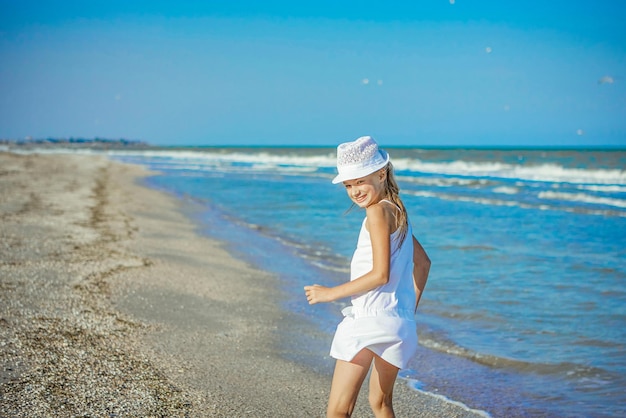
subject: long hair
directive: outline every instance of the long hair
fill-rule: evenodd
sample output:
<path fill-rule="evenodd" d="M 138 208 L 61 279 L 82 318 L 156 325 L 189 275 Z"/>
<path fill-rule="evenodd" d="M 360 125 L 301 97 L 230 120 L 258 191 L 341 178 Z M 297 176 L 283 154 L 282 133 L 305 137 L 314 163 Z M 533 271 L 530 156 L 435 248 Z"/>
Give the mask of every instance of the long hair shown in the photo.
<path fill-rule="evenodd" d="M 399 187 L 395 179 L 393 166 L 391 162 L 389 162 L 386 167 L 387 172 L 385 184 L 385 192 L 386 198 L 398 206 L 400 210 L 396 218 L 397 220 L 399 235 L 399 241 L 398 245 L 401 246 L 408 232 L 408 216 L 407 211 L 399 195 Z"/>

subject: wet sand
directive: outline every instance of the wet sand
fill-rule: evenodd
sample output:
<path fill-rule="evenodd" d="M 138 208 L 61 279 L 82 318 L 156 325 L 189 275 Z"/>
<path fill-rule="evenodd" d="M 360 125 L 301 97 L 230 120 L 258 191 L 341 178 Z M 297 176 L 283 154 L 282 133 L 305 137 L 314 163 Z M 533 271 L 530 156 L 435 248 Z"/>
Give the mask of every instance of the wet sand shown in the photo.
<path fill-rule="evenodd" d="M 121 164 L 96 156 L 62 155 L 19 155 L 0 152 L 0 395 L 0 417 L 86 416 L 239 417 L 324 417 L 331 376 L 285 358 L 284 329 L 306 331 L 310 324 L 281 310 L 278 279 L 231 256 L 220 243 L 200 235 L 184 212 L 193 209 L 194 202 L 185 202 L 140 185 L 139 179 L 150 174 L 141 167 Z M 464 408 L 412 390 L 401 378 L 396 383 L 394 403 L 398 417 L 468 417 L 477 416 Z M 367 394 L 362 391 L 354 417 L 372 417 L 367 404 Z"/>

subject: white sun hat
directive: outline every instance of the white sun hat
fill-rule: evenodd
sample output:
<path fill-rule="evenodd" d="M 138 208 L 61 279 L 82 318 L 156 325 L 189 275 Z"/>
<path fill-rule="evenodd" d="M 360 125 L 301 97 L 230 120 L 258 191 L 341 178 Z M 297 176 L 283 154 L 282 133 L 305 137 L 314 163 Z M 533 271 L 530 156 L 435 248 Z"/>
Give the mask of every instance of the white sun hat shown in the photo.
<path fill-rule="evenodd" d="M 353 141 L 340 144 L 337 148 L 337 166 L 338 174 L 331 182 L 335 184 L 348 180 L 364 177 L 376 171 L 385 167 L 389 161 L 389 156 L 387 152 L 379 148 L 378 145 L 371 136 L 363 136 Z"/>

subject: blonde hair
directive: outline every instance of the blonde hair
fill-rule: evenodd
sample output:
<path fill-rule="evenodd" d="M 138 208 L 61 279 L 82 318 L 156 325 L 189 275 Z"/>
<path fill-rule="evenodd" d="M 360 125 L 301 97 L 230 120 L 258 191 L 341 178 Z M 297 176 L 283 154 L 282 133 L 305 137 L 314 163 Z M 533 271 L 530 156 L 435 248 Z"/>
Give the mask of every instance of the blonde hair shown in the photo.
<path fill-rule="evenodd" d="M 386 198 L 397 205 L 400 211 L 396 218 L 397 220 L 399 235 L 399 247 L 403 243 L 408 231 L 408 213 L 399 195 L 399 187 L 395 179 L 393 166 L 390 161 L 385 168 L 386 172 L 386 177 L 384 189 Z"/>

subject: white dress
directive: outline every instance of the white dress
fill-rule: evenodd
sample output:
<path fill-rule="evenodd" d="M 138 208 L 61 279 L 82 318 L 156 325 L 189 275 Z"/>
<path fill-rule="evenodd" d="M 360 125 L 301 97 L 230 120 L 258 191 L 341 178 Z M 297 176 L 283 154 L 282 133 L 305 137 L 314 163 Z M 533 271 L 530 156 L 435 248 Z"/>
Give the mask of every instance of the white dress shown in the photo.
<path fill-rule="evenodd" d="M 331 347 L 330 355 L 336 359 L 351 361 L 363 348 L 367 348 L 388 362 L 399 368 L 405 368 L 417 349 L 417 332 L 414 312 L 416 297 L 413 281 L 413 249 L 412 230 L 410 225 L 402 245 L 398 248 L 398 230 L 391 235 L 391 248 L 390 275 L 388 283 L 363 294 L 352 297 L 352 305 L 343 309 L 344 318 L 337 328 Z M 351 281 L 371 271 L 373 264 L 372 247 L 370 235 L 365 226 L 367 217 L 363 222 L 351 264 Z"/>

